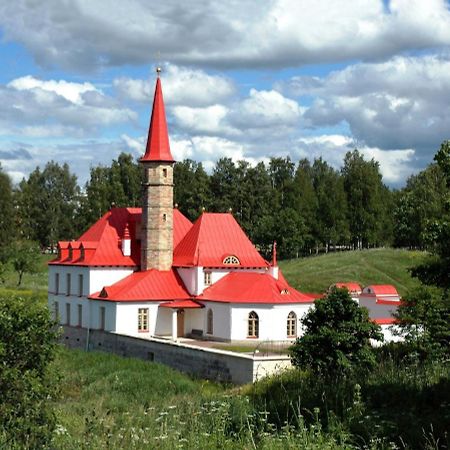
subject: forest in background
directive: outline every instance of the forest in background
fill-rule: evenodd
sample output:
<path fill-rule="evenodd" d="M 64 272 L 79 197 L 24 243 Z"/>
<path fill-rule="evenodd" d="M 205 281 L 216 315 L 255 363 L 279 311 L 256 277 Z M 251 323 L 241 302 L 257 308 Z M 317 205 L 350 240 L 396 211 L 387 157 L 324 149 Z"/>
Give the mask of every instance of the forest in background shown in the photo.
<path fill-rule="evenodd" d="M 209 175 L 201 164 L 188 159 L 174 164 L 174 202 L 183 214 L 194 221 L 204 210 L 210 212 L 231 212 L 264 256 L 269 257 L 273 241 L 277 241 L 280 258 L 292 258 L 337 249 L 351 249 L 390 246 L 414 249 L 427 249 L 426 224 L 441 217 L 444 206 L 444 195 L 448 190 L 441 170 L 435 162 L 418 174 L 409 177 L 404 188 L 395 191 L 384 184 L 378 162 L 373 159 L 367 160 L 357 149 L 347 153 L 340 170 L 336 170 L 321 158 L 311 161 L 304 159 L 295 164 L 290 158 L 271 158 L 268 164 L 260 163 L 254 166 L 245 161 L 234 162 L 229 158 L 219 159 Z M 29 240 L 38 242 L 42 250 L 53 249 L 59 240 L 73 240 L 112 207 L 141 206 L 142 167 L 131 155 L 123 153 L 109 166 L 97 166 L 91 168 L 89 181 L 81 187 L 67 164 L 61 165 L 51 161 L 42 169 L 38 167 L 17 185 L 13 186 L 9 176 L 0 169 L 0 246 L 7 245 L 14 240 Z"/>

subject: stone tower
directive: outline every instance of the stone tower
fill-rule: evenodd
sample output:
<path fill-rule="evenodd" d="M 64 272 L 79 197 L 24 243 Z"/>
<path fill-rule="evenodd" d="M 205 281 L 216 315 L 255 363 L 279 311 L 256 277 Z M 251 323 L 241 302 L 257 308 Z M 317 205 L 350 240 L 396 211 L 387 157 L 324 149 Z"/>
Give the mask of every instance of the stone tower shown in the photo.
<path fill-rule="evenodd" d="M 145 155 L 139 160 L 144 169 L 142 217 L 141 252 L 141 271 L 154 269 L 161 270 L 168 270 L 172 267 L 173 253 L 173 167 L 174 161 L 170 149 L 163 97 L 159 75 L 160 70 L 157 68 L 158 76 L 155 91 L 152 113 Z"/>

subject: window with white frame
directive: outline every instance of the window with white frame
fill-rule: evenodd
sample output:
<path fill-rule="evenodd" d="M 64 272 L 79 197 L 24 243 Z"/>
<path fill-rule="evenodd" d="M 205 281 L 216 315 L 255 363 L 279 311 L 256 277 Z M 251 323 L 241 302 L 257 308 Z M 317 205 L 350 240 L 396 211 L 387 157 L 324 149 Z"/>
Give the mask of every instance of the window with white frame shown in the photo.
<path fill-rule="evenodd" d="M 78 277 L 78 296 L 83 296 L 83 274 L 79 274 Z"/>
<path fill-rule="evenodd" d="M 59 294 L 59 273 L 55 273 L 55 286 L 54 290 L 55 294 Z"/>
<path fill-rule="evenodd" d="M 209 309 L 207 313 L 207 334 L 213 334 L 213 313 L 212 309 Z"/>
<path fill-rule="evenodd" d="M 248 320 L 248 337 L 251 338 L 258 338 L 259 336 L 259 319 L 258 314 L 254 311 L 253 311 L 249 313 Z"/>
<path fill-rule="evenodd" d="M 211 271 L 204 271 L 204 285 L 206 286 L 210 286 L 212 284 L 211 277 L 212 276 Z"/>
<path fill-rule="evenodd" d="M 228 265 L 240 265 L 240 261 L 236 256 L 232 255 L 228 256 L 223 259 L 223 264 Z"/>
<path fill-rule="evenodd" d="M 297 336 L 297 318 L 296 314 L 292 311 L 288 314 L 287 321 L 287 337 L 291 338 Z"/>
<path fill-rule="evenodd" d="M 69 296 L 71 292 L 71 274 L 69 273 L 67 274 L 66 275 L 66 295 Z"/>
<path fill-rule="evenodd" d="M 149 330 L 149 320 L 148 322 L 149 314 L 149 309 L 147 308 L 138 308 L 138 331 L 141 332 L 148 332 Z"/>

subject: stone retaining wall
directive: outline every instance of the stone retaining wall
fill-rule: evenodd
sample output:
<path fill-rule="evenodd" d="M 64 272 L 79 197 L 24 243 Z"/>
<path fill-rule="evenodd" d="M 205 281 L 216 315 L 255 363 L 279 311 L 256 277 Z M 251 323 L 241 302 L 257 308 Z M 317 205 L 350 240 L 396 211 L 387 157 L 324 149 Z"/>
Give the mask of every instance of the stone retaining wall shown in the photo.
<path fill-rule="evenodd" d="M 277 356 L 253 356 L 215 349 L 198 347 L 182 343 L 174 342 L 156 338 L 144 339 L 97 330 L 88 330 L 84 328 L 62 326 L 63 332 L 61 336 L 61 342 L 69 348 L 110 352 L 122 356 L 139 358 L 164 364 L 178 370 L 201 378 L 238 384 L 253 382 L 265 376 L 278 372 L 291 366 L 289 357 L 285 355 Z M 89 338 L 89 345 L 86 344 Z"/>

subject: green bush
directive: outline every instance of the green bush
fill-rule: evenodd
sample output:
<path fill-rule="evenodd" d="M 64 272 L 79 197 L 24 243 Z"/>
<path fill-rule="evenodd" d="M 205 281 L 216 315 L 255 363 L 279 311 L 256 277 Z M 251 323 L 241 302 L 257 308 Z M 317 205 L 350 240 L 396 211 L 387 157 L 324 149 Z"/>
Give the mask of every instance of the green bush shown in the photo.
<path fill-rule="evenodd" d="M 49 363 L 53 360 L 54 356 L 57 335 L 46 307 L 41 305 L 37 300 L 15 296 L 7 297 L 3 295 L 0 299 L 0 416 L 0 444 L 12 448 L 40 448 L 49 444 L 55 424 L 54 415 L 49 405 L 49 401 L 54 393 L 55 381 L 55 375 L 49 371 Z"/>
<path fill-rule="evenodd" d="M 305 316 L 302 321 L 306 331 L 303 336 L 297 340 L 290 350 L 293 365 L 300 368 L 310 368 L 316 373 L 332 378 L 348 375 L 356 371 L 368 372 L 375 363 L 375 356 L 369 339 L 381 341 L 383 337 L 379 326 L 372 322 L 369 318 L 367 309 L 359 307 L 351 298 L 348 290 L 333 288 L 325 298 L 316 301 L 314 307 Z"/>

